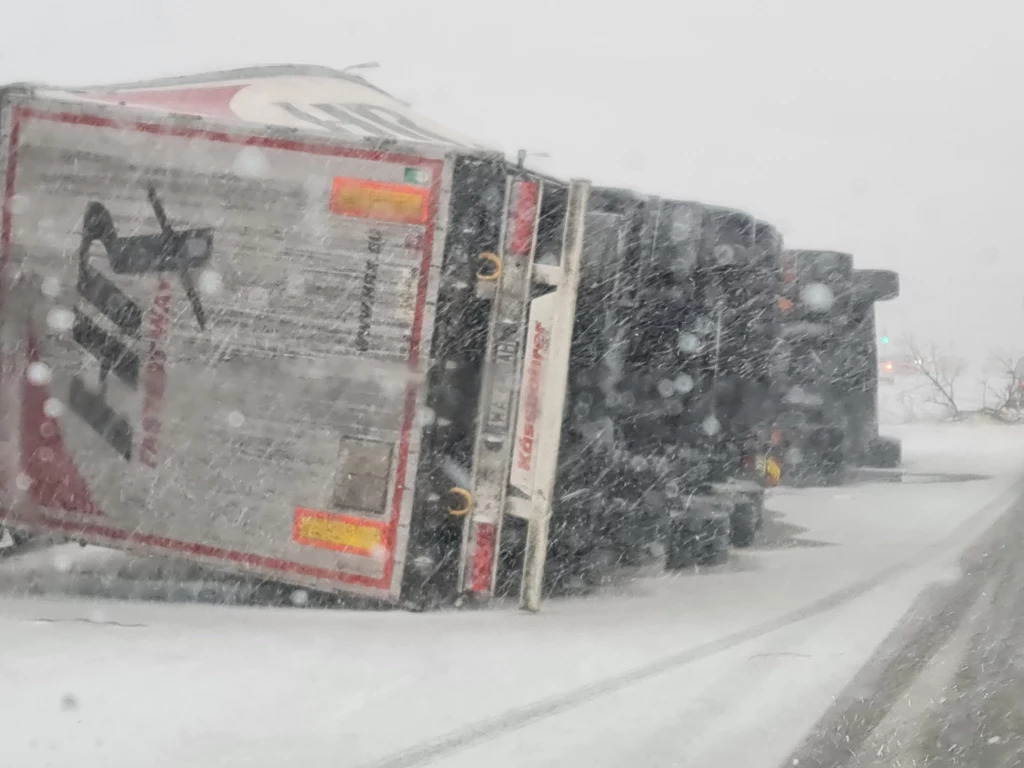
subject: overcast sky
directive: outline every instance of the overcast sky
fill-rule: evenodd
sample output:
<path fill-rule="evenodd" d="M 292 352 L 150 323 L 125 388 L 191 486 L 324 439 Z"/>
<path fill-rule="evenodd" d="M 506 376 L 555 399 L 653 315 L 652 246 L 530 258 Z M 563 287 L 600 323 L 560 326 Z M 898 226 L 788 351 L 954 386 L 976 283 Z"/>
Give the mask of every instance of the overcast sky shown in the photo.
<path fill-rule="evenodd" d="M 60 85 L 92 84 L 263 63 L 309 63 L 339 67 L 371 59 L 384 65 L 369 77 L 430 116 L 509 151 L 521 146 L 551 154 L 536 167 L 609 184 L 749 209 L 781 227 L 790 245 L 854 251 L 859 265 L 892 267 L 902 272 L 903 297 L 883 310 L 883 326 L 895 337 L 908 330 L 976 359 L 997 345 L 1024 353 L 1024 233 L 1020 182 L 1024 171 L 1024 5 L 1018 1 L 874 0 L 840 3 L 829 0 L 630 0 L 626 2 L 534 0 L 500 3 L 463 0 L 286 0 L 96 0 L 76 2 L 10 0 L 0 30 L 0 81 L 31 80 Z"/>

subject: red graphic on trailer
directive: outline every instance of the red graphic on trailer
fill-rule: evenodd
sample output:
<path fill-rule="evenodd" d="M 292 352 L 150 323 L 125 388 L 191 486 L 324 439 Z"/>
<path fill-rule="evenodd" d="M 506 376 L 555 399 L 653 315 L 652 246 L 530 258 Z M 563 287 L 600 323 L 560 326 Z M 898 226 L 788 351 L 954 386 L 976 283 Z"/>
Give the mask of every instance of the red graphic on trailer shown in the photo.
<path fill-rule="evenodd" d="M 126 90 L 103 94 L 89 94 L 93 98 L 115 104 L 121 104 L 129 106 L 155 107 L 169 111 L 218 118 L 239 119 L 230 107 L 231 100 L 246 84 L 188 88 Z"/>
<path fill-rule="evenodd" d="M 40 360 L 35 334 L 30 331 L 28 341 L 28 366 L 22 389 L 22 412 L 21 427 L 22 471 L 31 483 L 29 493 L 34 502 L 41 506 L 89 515 L 102 515 L 101 511 L 93 500 L 89 489 L 66 449 L 58 422 L 52 415 L 48 415 L 46 403 L 51 397 L 45 374 L 49 371 Z"/>

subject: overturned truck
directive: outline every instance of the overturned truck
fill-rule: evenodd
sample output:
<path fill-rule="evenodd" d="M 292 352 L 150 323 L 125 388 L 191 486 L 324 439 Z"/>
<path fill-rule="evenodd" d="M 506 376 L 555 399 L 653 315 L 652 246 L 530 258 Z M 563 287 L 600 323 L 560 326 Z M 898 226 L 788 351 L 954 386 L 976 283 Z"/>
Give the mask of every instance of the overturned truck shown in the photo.
<path fill-rule="evenodd" d="M 558 180 L 532 172 L 413 111 L 357 76 L 318 68 L 270 67 L 80 91 L 17 85 L 0 90 L 0 166 L 4 192 L 0 249 L 0 553 L 29 536 L 72 539 L 147 555 L 184 557 L 222 570 L 413 607 L 476 601 L 517 590 L 522 606 L 535 610 L 545 589 L 599 581 L 614 567 L 661 560 L 670 569 L 722 561 L 733 546 L 748 546 L 761 526 L 765 482 L 807 471 L 793 459 L 832 434 L 844 461 L 894 453 L 878 436 L 871 377 L 858 366 L 873 349 L 873 302 L 896 294 L 889 273 L 854 271 L 848 259 L 786 251 L 777 230 L 741 211 Z"/>

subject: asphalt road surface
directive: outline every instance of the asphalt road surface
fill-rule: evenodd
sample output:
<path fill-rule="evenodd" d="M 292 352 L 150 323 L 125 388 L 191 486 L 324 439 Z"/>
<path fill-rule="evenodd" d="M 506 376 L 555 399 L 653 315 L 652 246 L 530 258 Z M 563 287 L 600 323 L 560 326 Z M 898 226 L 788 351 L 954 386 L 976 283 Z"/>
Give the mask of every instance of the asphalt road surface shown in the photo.
<path fill-rule="evenodd" d="M 983 768 L 1024 765 L 1024 498 L 1018 500 L 960 559 L 961 576 L 927 591 L 815 727 L 809 737 L 783 764 L 802 768 L 842 766 L 973 766 Z"/>

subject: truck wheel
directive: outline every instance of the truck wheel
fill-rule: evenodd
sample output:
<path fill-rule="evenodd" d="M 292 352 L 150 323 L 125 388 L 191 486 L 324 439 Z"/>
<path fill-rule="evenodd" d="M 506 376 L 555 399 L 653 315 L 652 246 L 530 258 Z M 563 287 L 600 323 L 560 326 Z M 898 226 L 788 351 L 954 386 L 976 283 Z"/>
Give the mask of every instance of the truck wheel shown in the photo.
<path fill-rule="evenodd" d="M 730 552 L 728 547 L 716 547 L 709 544 L 699 561 L 698 564 L 707 566 L 724 564 L 728 561 Z"/>
<path fill-rule="evenodd" d="M 728 561 L 732 536 L 731 515 L 722 519 L 708 522 L 705 527 L 703 533 L 704 547 L 699 565 L 719 565 Z"/>
<path fill-rule="evenodd" d="M 901 465 L 901 441 L 895 438 L 880 436 L 869 443 L 865 457 L 865 466 L 877 468 L 895 468 Z"/>
<path fill-rule="evenodd" d="M 731 544 L 736 547 L 748 547 L 753 543 L 760 523 L 757 505 L 752 501 L 737 502 L 731 517 Z"/>
<path fill-rule="evenodd" d="M 666 544 L 665 566 L 666 570 L 680 570 L 690 568 L 700 563 L 703 545 L 697 532 L 683 522 L 672 525 Z"/>

